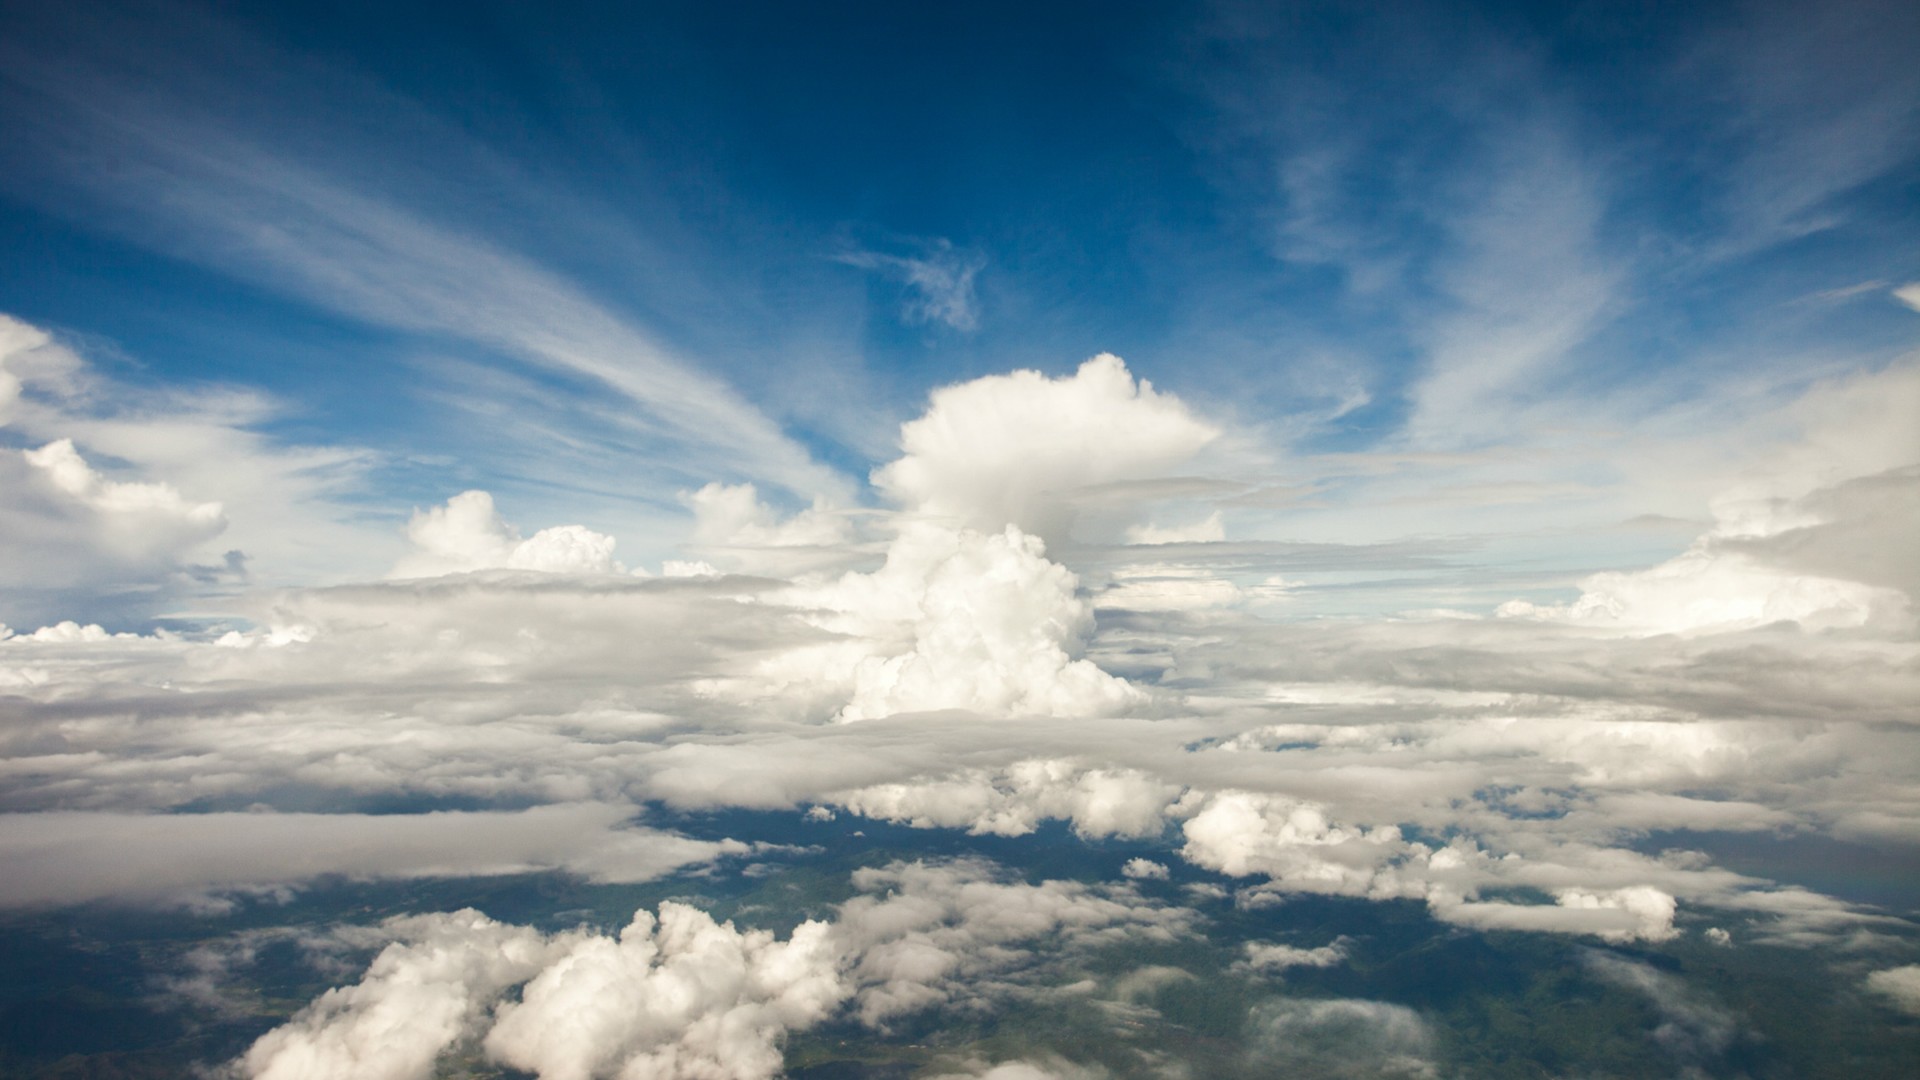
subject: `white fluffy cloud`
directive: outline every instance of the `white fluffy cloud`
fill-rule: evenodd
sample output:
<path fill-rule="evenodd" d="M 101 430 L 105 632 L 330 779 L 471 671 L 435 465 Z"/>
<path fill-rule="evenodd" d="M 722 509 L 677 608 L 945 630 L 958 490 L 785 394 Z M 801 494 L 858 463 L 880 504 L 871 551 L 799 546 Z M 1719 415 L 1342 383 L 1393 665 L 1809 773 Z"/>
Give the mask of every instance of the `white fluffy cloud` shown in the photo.
<path fill-rule="evenodd" d="M 921 827 L 963 828 L 976 835 L 1026 836 L 1045 819 L 1068 820 L 1077 834 L 1087 838 L 1156 836 L 1164 829 L 1169 811 L 1182 794 L 1182 788 L 1140 770 L 1099 768 L 1064 759 L 1029 759 L 994 772 L 975 769 L 936 778 L 917 778 L 910 782 L 875 785 L 829 794 L 827 801 L 864 816 Z"/>
<path fill-rule="evenodd" d="M 658 916 L 641 910 L 616 939 L 587 934 L 527 983 L 519 1002 L 503 1006 L 483 1045 L 492 1058 L 548 1080 L 587 1080 L 599 1076 L 643 1077 L 658 1080 L 699 1077 L 761 1078 L 780 1072 L 779 1039 L 788 1031 L 821 1021 L 848 994 L 826 923 L 806 921 L 785 942 L 764 931 L 739 931 L 690 906 L 662 903 Z"/>
<path fill-rule="evenodd" d="M 1068 538 L 1073 522 L 1073 497 L 1090 486 L 1159 476 L 1187 461 L 1219 436 L 1219 429 L 1199 419 L 1179 399 L 1158 393 L 1145 381 L 1136 382 L 1118 357 L 1103 354 L 1085 362 L 1073 376 L 1052 380 L 1033 370 L 987 377 L 935 391 L 927 413 L 901 428 L 902 458 L 874 472 L 875 485 L 917 512 L 990 533 L 1012 524 L 1055 544 Z"/>
<path fill-rule="evenodd" d="M 1025 943 L 1084 948 L 1143 939 L 1169 940 L 1190 930 L 1191 912 L 1148 904 L 1122 889 L 1101 892 L 1073 882 L 1003 882 L 988 863 L 902 864 L 855 873 L 860 895 L 842 905 L 834 921 L 804 921 L 783 941 L 767 931 L 737 928 L 685 903 L 663 902 L 657 914 L 641 910 L 616 937 L 584 931 L 547 937 L 526 928 L 503 926 L 471 911 L 393 919 L 383 929 L 397 941 L 380 953 L 359 983 L 330 991 L 259 1041 L 235 1064 L 247 1077 L 361 1077 L 398 1080 L 429 1076 L 437 1056 L 461 1038 L 477 1037 L 489 1058 L 547 1079 L 764 1080 L 780 1072 L 785 1034 L 816 1025 L 847 1006 L 869 1027 L 982 991 L 981 979 L 1008 977 L 1034 961 Z M 495 1004 L 513 986 L 523 986 L 517 1001 Z"/>
<path fill-rule="evenodd" d="M 1093 485 L 1155 477 L 1190 458 L 1219 434 L 1176 399 L 1135 380 L 1116 356 L 1089 359 L 1074 376 L 1052 380 L 1032 371 L 983 378 L 935 391 L 926 414 L 901 428 L 902 457 L 874 473 L 875 485 L 903 505 L 881 569 L 804 582 L 786 599 L 795 606 L 819 610 L 811 623 L 844 639 L 836 645 L 810 647 L 771 659 L 754 679 L 726 691 L 764 702 L 805 700 L 795 684 L 833 684 L 843 696 L 833 711 L 844 721 L 949 709 L 1057 716 L 1109 716 L 1144 704 L 1144 694 L 1080 656 L 1093 629 L 1093 612 L 1074 573 L 1047 557 L 1047 544 L 1069 538 L 1074 490 Z M 848 525 L 821 504 L 783 521 L 759 502 L 751 486 L 709 485 L 687 498 L 697 515 L 696 541 L 750 569 L 795 565 L 788 551 L 845 542 Z"/>
<path fill-rule="evenodd" d="M 426 577 L 491 569 L 524 570 L 550 573 L 603 574 L 624 572 L 611 556 L 617 541 L 577 525 L 552 526 L 524 539 L 497 514 L 490 493 L 473 489 L 452 497 L 445 505 L 415 512 L 405 532 L 414 549 L 393 568 L 392 578 Z"/>
<path fill-rule="evenodd" d="M 328 991 L 285 1024 L 261 1037 L 237 1064 L 244 1075 L 260 1080 L 413 1080 L 431 1075 L 435 1059 L 448 1045 L 473 1032 L 485 1009 L 503 989 L 520 983 L 549 963 L 561 945 L 528 928 L 502 925 L 471 909 L 447 914 L 403 917 L 386 925 L 397 940 L 381 952 L 357 984 Z"/>
<path fill-rule="evenodd" d="M 822 624 L 872 640 L 911 643 L 905 651 L 863 656 L 852 670 L 852 696 L 840 714 L 843 719 L 858 720 L 904 712 L 960 708 L 995 713 L 1083 716 L 1115 713 L 1142 699 L 1134 689 L 1078 655 L 1093 627 L 1092 607 L 1078 595 L 1078 578 L 1064 567 L 1046 559 L 1042 542 L 1011 525 L 993 535 L 914 523 L 890 547 L 887 564 L 873 575 L 850 574 L 817 599 L 845 614 Z"/>

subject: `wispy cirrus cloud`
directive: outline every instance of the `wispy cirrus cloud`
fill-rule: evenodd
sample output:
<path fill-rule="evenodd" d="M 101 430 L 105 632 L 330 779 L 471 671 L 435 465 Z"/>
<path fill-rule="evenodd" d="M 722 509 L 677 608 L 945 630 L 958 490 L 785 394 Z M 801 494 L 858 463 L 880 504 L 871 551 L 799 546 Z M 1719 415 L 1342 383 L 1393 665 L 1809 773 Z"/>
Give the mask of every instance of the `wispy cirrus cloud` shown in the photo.
<path fill-rule="evenodd" d="M 151 247 L 248 279 L 375 326 L 470 344 L 554 378 L 575 381 L 574 396 L 614 395 L 627 406 L 621 414 L 600 413 L 635 449 L 639 464 L 685 481 L 717 475 L 753 478 L 808 498 L 820 493 L 845 497 L 853 490 L 848 478 L 821 464 L 768 415 L 698 360 L 683 355 L 639 322 L 596 299 L 573 281 L 473 229 L 438 220 L 430 209 L 361 179 L 354 161 L 286 149 L 268 132 L 128 72 L 84 63 L 71 67 L 14 50 L 7 61 L 15 114 L 26 120 L 14 151 L 60 188 L 81 194 L 104 220 Z"/>
<path fill-rule="evenodd" d="M 901 317 L 910 323 L 943 325 L 956 331 L 971 332 L 979 327 L 980 309 L 974 281 L 987 264 L 984 253 L 957 248 L 950 240 L 940 238 L 905 243 L 906 254 L 859 249 L 833 256 L 837 262 L 875 272 L 902 285 Z"/>

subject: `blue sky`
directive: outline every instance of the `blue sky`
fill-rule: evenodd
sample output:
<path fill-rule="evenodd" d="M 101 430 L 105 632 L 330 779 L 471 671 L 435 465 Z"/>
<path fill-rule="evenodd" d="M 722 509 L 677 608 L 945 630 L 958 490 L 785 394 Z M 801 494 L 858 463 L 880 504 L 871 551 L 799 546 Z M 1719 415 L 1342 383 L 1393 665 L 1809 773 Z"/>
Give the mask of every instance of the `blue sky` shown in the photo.
<path fill-rule="evenodd" d="M 1241 485 L 1306 484 L 1337 514 L 1238 514 L 1234 538 L 1378 540 L 1489 531 L 1469 520 L 1380 517 L 1384 494 L 1316 456 L 1470 452 L 1525 464 L 1554 442 L 1552 473 L 1523 479 L 1607 494 L 1560 512 L 1561 523 L 1601 529 L 1643 513 L 1696 517 L 1718 474 L 1669 497 L 1646 492 L 1620 448 L 1765 414 L 1822 378 L 1881 367 L 1914 346 L 1920 322 L 1892 291 L 1916 277 L 1916 18 L 1901 5 L 1480 6 L 1050 5 L 1044 7 L 589 5 L 561 15 L 501 5 L 133 5 L 9 6 L 0 298 L 18 320 L 55 331 L 128 388 L 240 386 L 270 401 L 248 425 L 275 444 L 340 448 L 354 466 L 327 489 L 334 514 L 396 530 L 409 511 L 478 486 L 529 527 L 578 520 L 619 535 L 630 554 L 670 555 L 687 528 L 678 495 L 710 480 L 753 482 L 779 506 L 877 501 L 866 481 L 934 387 L 1022 367 L 1061 375 L 1101 351 L 1230 425 L 1247 453 L 1229 469 Z M 1685 543 L 1679 535 L 1570 558 L 1605 566 Z M 1494 507 L 1483 521 L 1502 536 L 1548 524 Z"/>

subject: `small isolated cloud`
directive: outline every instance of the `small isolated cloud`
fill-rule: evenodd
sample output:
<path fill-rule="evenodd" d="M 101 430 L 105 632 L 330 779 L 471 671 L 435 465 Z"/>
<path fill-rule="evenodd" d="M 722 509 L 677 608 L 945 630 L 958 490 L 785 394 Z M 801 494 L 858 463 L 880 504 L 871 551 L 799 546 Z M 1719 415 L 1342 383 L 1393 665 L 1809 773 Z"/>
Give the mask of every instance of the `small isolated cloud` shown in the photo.
<path fill-rule="evenodd" d="M 1233 966 L 1237 970 L 1259 973 L 1278 973 L 1296 967 L 1329 968 L 1344 962 L 1347 957 L 1347 939 L 1343 937 L 1327 945 L 1309 949 L 1289 945 L 1248 942 L 1243 946 L 1244 958 Z"/>
<path fill-rule="evenodd" d="M 1256 1007 L 1249 1019 L 1255 1030 L 1253 1052 L 1274 1074 L 1362 1078 L 1396 1077 L 1425 1078 L 1438 1075 L 1432 1059 L 1435 1039 L 1425 1020 L 1411 1008 L 1385 1002 L 1360 999 L 1331 999 L 1323 1000 L 1278 1000 Z"/>
<path fill-rule="evenodd" d="M 1907 965 L 1870 973 L 1865 982 L 1868 989 L 1886 998 L 1896 1009 L 1920 1017 L 1920 965 Z"/>
<path fill-rule="evenodd" d="M 907 322 L 922 324 L 937 323 L 965 333 L 978 328 L 979 312 L 974 281 L 987 264 L 984 254 L 956 248 L 945 238 L 919 243 L 915 254 L 901 255 L 861 249 L 836 256 L 838 262 L 880 273 L 903 284 L 907 292 L 902 305 L 902 316 Z"/>
<path fill-rule="evenodd" d="M 1122 868 L 1122 875 L 1130 879 L 1167 881 L 1170 876 L 1169 868 L 1161 863 L 1137 857 L 1129 860 Z"/>
<path fill-rule="evenodd" d="M 1920 311 L 1920 282 L 1913 282 L 1901 286 L 1893 290 L 1894 297 L 1904 304 L 1916 311 Z"/>

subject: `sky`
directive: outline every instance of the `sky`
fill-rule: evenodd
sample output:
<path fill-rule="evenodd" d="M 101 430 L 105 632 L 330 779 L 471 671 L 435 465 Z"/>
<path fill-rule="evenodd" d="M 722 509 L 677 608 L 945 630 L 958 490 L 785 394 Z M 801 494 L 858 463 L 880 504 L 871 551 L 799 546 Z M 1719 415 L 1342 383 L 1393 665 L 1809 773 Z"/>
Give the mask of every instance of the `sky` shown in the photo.
<path fill-rule="evenodd" d="M 1920 743 L 1920 558 L 1920 13 L 1909 4 L 1503 4 L 441 5 L 0 2 L 0 772 L 1 934 L 73 917 L 182 919 L 200 945 L 139 976 L 198 1023 L 227 1024 L 216 1064 L 238 1077 L 427 1076 L 449 1064 L 559 1078 L 796 1075 L 846 1031 L 932 1077 L 1184 1076 L 1151 1042 L 907 1041 L 1090 994 L 1089 1031 L 1180 1023 L 1184 979 L 1241 986 L 1206 1073 L 1480 1075 L 1479 1042 L 1449 1006 L 1384 981 L 1388 911 L 1639 1004 L 1635 1067 L 1589 1059 L 1588 1074 L 1763 1075 L 1797 1050 L 1734 985 L 1813 979 L 1889 1071 L 1920 1050 Z M 261 1006 L 260 934 L 304 949 L 309 1005 Z M 483 909 L 501 881 L 536 879 L 595 898 L 575 908 Z M 1317 939 L 1292 914 L 1348 901 Z M 397 888 L 382 922 L 354 889 Z"/>

